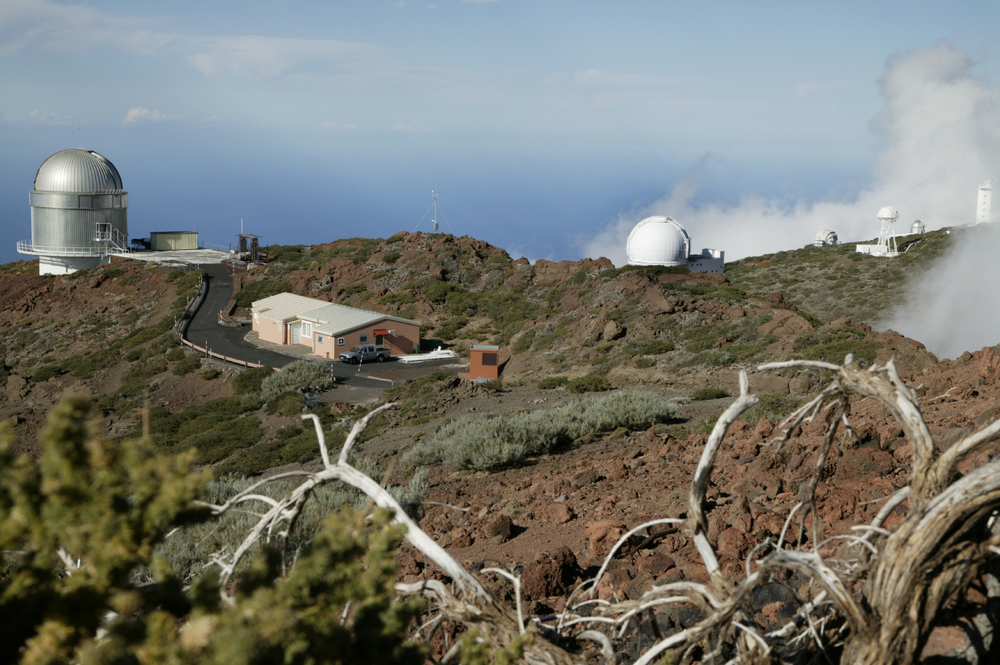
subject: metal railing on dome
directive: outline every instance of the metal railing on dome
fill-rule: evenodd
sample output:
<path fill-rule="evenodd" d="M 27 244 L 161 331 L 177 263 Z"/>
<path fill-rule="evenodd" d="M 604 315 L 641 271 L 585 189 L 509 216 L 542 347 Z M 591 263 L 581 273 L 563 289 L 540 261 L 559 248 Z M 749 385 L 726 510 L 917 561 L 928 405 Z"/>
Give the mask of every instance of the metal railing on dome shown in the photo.
<path fill-rule="evenodd" d="M 17 252 L 24 254 L 45 256 L 47 255 L 69 257 L 98 257 L 105 256 L 111 253 L 105 246 L 79 247 L 51 246 L 34 245 L 29 241 L 19 241 L 17 244 Z"/>

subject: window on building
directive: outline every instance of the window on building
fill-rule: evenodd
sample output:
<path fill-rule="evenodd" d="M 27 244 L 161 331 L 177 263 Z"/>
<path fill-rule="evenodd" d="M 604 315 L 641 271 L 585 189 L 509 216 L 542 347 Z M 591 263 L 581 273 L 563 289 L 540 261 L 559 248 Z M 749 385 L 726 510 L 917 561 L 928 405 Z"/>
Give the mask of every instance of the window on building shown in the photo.
<path fill-rule="evenodd" d="M 312 337 L 312 323 L 304 320 L 301 324 L 301 332 L 302 336 L 307 337 Z"/>
<path fill-rule="evenodd" d="M 321 344 L 323 343 L 323 339 L 322 335 L 317 335 L 317 343 Z"/>
<path fill-rule="evenodd" d="M 337 345 L 340 346 L 344 346 L 345 344 L 345 338 L 341 337 L 337 339 Z"/>
<path fill-rule="evenodd" d="M 482 366 L 496 366 L 498 359 L 498 353 L 482 353 Z"/>
<path fill-rule="evenodd" d="M 368 343 L 368 335 L 360 335 L 359 338 L 359 343 L 364 344 Z"/>

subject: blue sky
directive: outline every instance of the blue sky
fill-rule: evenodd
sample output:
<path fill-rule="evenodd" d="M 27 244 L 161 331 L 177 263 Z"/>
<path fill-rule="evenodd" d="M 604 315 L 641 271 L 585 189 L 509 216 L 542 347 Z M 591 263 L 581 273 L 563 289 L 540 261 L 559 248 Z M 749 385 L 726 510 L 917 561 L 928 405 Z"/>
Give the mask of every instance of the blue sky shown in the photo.
<path fill-rule="evenodd" d="M 116 163 L 130 196 L 129 225 L 133 238 L 164 230 L 199 230 L 203 243 L 230 244 L 241 220 L 266 243 L 318 243 L 351 236 L 382 237 L 415 229 L 438 189 L 447 230 L 485 240 L 518 255 L 556 260 L 605 255 L 621 263 L 626 231 L 645 214 L 670 214 L 687 226 L 697 245 L 724 248 L 729 258 L 801 246 L 827 225 L 846 239 L 876 235 L 875 212 L 881 204 L 899 207 L 902 221 L 919 216 L 931 227 L 971 221 L 977 182 L 1000 175 L 998 92 L 1000 3 L 739 3 L 498 1 L 492 2 L 91 2 L 84 4 L 5 0 L 0 7 L 0 261 L 17 260 L 14 241 L 30 238 L 28 192 L 41 161 L 65 147 L 97 150 Z"/>

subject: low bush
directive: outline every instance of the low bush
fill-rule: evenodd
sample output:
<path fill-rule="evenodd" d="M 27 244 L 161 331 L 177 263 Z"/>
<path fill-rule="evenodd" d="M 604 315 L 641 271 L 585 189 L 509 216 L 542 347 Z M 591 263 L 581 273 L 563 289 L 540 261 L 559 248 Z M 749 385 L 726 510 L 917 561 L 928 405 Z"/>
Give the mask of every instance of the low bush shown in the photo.
<path fill-rule="evenodd" d="M 54 363 L 43 364 L 30 378 L 31 383 L 38 383 L 46 381 L 51 378 L 61 376 L 65 371 L 61 365 Z"/>
<path fill-rule="evenodd" d="M 612 431 L 617 428 L 643 429 L 672 418 L 677 406 L 665 402 L 657 395 L 647 392 L 621 392 L 610 395 L 577 400 L 559 408 L 517 413 L 510 417 L 468 418 L 452 422 L 441 428 L 434 438 L 413 448 L 403 456 L 402 463 L 409 467 L 442 464 L 454 469 L 490 470 L 519 463 L 528 457 L 546 453 L 590 433 L 602 431 Z"/>
<path fill-rule="evenodd" d="M 729 396 L 726 390 L 713 387 L 705 387 L 694 392 L 690 397 L 691 400 L 696 401 L 703 401 L 723 398 Z"/>
<path fill-rule="evenodd" d="M 221 375 L 221 371 L 217 368 L 213 368 L 205 369 L 200 375 L 203 380 L 213 380 Z"/>
<path fill-rule="evenodd" d="M 569 378 L 565 376 L 551 376 L 541 379 L 537 384 L 538 389 L 553 389 L 565 386 L 568 382 Z"/>
<path fill-rule="evenodd" d="M 653 367 L 656 365 L 656 361 L 651 359 L 647 357 L 639 357 L 634 360 L 634 365 L 636 368 L 643 369 Z"/>
<path fill-rule="evenodd" d="M 565 388 L 568 392 L 577 394 L 589 392 L 600 392 L 609 391 L 611 387 L 610 383 L 606 377 L 596 374 L 591 374 L 568 381 Z"/>
<path fill-rule="evenodd" d="M 667 340 L 651 339 L 640 341 L 635 351 L 637 355 L 660 355 L 674 350 L 675 346 L 673 342 Z"/>
<path fill-rule="evenodd" d="M 301 396 L 297 392 L 287 391 L 268 400 L 266 404 L 266 410 L 267 415 L 285 416 L 284 417 L 297 415 L 302 412 L 303 404 Z"/>
<path fill-rule="evenodd" d="M 274 369 L 268 365 L 263 367 L 247 369 L 241 372 L 234 378 L 232 383 L 234 390 L 237 395 L 251 395 L 260 393 L 262 383 L 266 378 L 274 373 Z"/>
<path fill-rule="evenodd" d="M 327 367 L 324 363 L 305 360 L 299 360 L 288 364 L 281 371 L 268 375 L 261 383 L 261 392 L 264 400 L 268 402 L 284 393 L 307 387 L 323 389 L 332 384 Z"/>
<path fill-rule="evenodd" d="M 394 252 L 396 251 L 387 253 L 383 257 L 383 261 L 388 264 L 392 264 L 396 262 L 401 256 L 400 252 Z"/>
<path fill-rule="evenodd" d="M 198 369 L 201 367 L 201 356 L 197 354 L 191 354 L 186 356 L 175 365 L 172 371 L 174 375 L 182 376 Z"/>
<path fill-rule="evenodd" d="M 186 354 L 183 348 L 179 347 L 175 347 L 166 353 L 166 360 L 172 362 L 176 362 L 184 359 Z"/>

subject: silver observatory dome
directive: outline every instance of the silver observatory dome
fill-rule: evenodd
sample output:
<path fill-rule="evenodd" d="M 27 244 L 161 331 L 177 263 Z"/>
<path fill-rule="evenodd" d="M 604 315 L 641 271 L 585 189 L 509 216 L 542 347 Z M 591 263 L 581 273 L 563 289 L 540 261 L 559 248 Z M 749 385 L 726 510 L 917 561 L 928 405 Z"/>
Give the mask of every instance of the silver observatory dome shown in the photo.
<path fill-rule="evenodd" d="M 59 152 L 46 159 L 38 169 L 29 198 L 31 210 L 31 240 L 18 243 L 17 248 L 20 253 L 39 255 L 39 274 L 67 274 L 109 262 L 111 254 L 128 251 L 127 213 L 128 195 L 123 189 L 121 176 L 110 160 L 93 151 L 71 149 Z"/>
<path fill-rule="evenodd" d="M 96 152 L 76 149 L 71 149 L 56 153 L 44 161 L 37 171 L 34 183 L 34 191 L 45 192 L 102 194 L 121 194 L 123 190 L 121 178 L 115 166 L 106 158 Z"/>

